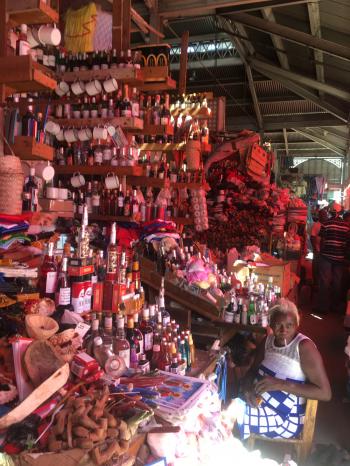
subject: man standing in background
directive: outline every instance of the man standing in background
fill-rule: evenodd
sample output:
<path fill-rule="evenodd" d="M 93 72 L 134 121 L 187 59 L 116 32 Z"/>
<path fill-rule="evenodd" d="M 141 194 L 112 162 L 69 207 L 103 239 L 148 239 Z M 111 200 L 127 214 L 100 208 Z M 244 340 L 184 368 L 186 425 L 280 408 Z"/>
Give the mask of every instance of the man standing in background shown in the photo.
<path fill-rule="evenodd" d="M 324 208 L 319 210 L 318 215 L 318 220 L 313 223 L 310 236 L 310 240 L 312 245 L 313 255 L 312 269 L 313 279 L 313 284 L 314 290 L 319 288 L 319 266 L 320 246 L 321 242 L 320 233 L 321 227 L 328 219 L 328 211 Z"/>
<path fill-rule="evenodd" d="M 343 280 L 346 250 L 350 243 L 350 225 L 339 217 L 342 208 L 340 204 L 335 202 L 329 207 L 331 218 L 323 223 L 320 230 L 320 238 L 321 238 L 319 259 L 318 263 L 319 267 L 319 276 L 318 313 L 324 314 L 330 311 L 339 312 L 343 311 L 342 306 L 344 304 L 343 287 Z"/>

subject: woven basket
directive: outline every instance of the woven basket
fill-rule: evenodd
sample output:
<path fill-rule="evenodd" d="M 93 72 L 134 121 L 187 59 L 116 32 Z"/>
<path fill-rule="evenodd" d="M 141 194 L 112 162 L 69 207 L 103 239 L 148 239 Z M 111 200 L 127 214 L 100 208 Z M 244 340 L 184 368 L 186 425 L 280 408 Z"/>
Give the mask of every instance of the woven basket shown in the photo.
<path fill-rule="evenodd" d="M 11 215 L 18 215 L 22 213 L 22 197 L 24 178 L 20 160 L 17 156 L 11 155 L 7 155 L 5 156 L 0 156 L 0 213 Z"/>
<path fill-rule="evenodd" d="M 201 146 L 200 141 L 194 140 L 188 140 L 186 144 L 186 156 L 187 168 L 190 170 L 198 170 L 200 169 L 201 157 Z"/>

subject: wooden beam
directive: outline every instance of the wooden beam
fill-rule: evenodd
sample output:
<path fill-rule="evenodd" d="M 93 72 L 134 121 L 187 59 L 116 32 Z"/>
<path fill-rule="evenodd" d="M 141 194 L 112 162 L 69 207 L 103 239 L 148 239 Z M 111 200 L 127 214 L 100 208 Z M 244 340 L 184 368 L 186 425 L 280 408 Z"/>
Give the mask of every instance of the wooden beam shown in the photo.
<path fill-rule="evenodd" d="M 117 50 L 117 54 L 120 54 L 121 51 L 125 51 L 130 48 L 131 20 L 131 0 L 113 0 L 112 23 L 112 47 Z"/>
<path fill-rule="evenodd" d="M 284 44 L 282 39 L 278 36 L 271 34 L 271 39 L 273 44 L 278 58 L 282 68 L 288 70 L 290 69 L 289 63 Z M 272 8 L 263 8 L 262 10 L 262 14 L 265 20 L 271 21 L 272 22 L 276 22 L 276 21 Z"/>
<path fill-rule="evenodd" d="M 283 133 L 285 149 L 286 155 L 289 156 L 289 149 L 288 140 L 288 136 L 286 128 L 283 128 Z"/>
<path fill-rule="evenodd" d="M 256 17 L 252 15 L 244 13 L 232 13 L 230 16 L 231 20 L 260 31 L 270 34 L 274 34 L 287 40 L 293 42 L 319 50 L 342 59 L 350 61 L 350 48 L 346 46 L 320 38 L 316 37 L 298 30 Z"/>
<path fill-rule="evenodd" d="M 343 157 L 346 155 L 346 151 L 335 146 L 328 141 L 316 135 L 312 134 L 305 130 L 303 130 L 296 128 L 292 128 L 293 130 L 294 131 L 300 134 L 309 139 L 310 139 L 337 154 Z"/>
<path fill-rule="evenodd" d="M 180 65 L 179 78 L 178 82 L 179 94 L 185 94 L 186 92 L 187 69 L 188 55 L 189 35 L 189 31 L 184 31 L 181 38 L 181 46 Z"/>
<path fill-rule="evenodd" d="M 133 20 L 139 27 L 143 32 L 148 33 L 150 32 L 159 39 L 159 38 L 163 39 L 165 37 L 163 33 L 162 33 L 144 20 L 141 15 L 140 16 L 134 8 L 131 8 L 131 16 Z"/>
<path fill-rule="evenodd" d="M 311 34 L 316 37 L 321 38 L 321 24 L 319 6 L 320 5 L 316 2 L 307 3 L 308 9 L 309 18 Z M 317 80 L 324 83 L 325 81 L 324 75 L 323 54 L 320 50 L 314 49 L 314 57 L 315 61 L 316 73 Z M 319 93 L 321 97 L 324 92 L 320 91 Z"/>
<path fill-rule="evenodd" d="M 191 16 L 199 15 L 214 14 L 218 8 L 234 8 L 238 7 L 241 11 L 248 7 L 259 9 L 265 6 L 288 6 L 303 3 L 308 0 L 279 0 L 281 1 L 273 0 L 207 0 L 204 2 L 201 0 L 176 0 L 178 1 L 170 0 L 162 1 L 159 13 L 163 18 L 171 18 Z"/>
<path fill-rule="evenodd" d="M 298 84 L 302 84 L 317 90 L 334 96 L 347 102 L 350 102 L 350 92 L 346 90 L 338 88 L 329 84 L 323 83 L 308 77 L 304 75 L 298 74 L 288 70 L 285 70 L 268 62 L 267 62 L 254 58 L 250 59 L 250 63 L 253 68 L 259 69 L 259 71 L 265 70 L 295 82 Z"/>
<path fill-rule="evenodd" d="M 326 101 L 325 101 L 310 91 L 299 85 L 285 78 L 278 74 L 267 71 L 254 66 L 256 70 L 273 80 L 280 82 L 283 86 L 300 96 L 307 100 L 309 100 L 324 110 L 338 118 L 340 120 L 347 123 L 348 121 L 348 114 L 342 110 Z"/>

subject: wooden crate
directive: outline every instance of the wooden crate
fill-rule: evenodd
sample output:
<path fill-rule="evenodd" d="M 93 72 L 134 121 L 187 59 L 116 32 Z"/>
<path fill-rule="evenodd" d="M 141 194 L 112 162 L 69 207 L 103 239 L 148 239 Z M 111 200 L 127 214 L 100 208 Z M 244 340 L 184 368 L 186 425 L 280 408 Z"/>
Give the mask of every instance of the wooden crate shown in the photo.
<path fill-rule="evenodd" d="M 27 55 L 25 56 L 12 56 L 0 57 L 0 84 L 4 84 L 19 92 L 32 92 L 53 90 L 56 88 L 57 84 L 56 80 L 51 77 L 51 71 L 34 61 L 31 56 Z"/>
<path fill-rule="evenodd" d="M 14 0 L 16 1 L 7 0 L 6 5 L 6 9 L 9 14 L 9 18 L 12 24 L 36 24 L 59 23 L 59 13 L 48 5 L 47 3 L 41 0 Z"/>
<path fill-rule="evenodd" d="M 37 160 L 52 161 L 54 156 L 54 151 L 53 147 L 37 142 L 33 137 L 29 136 L 16 136 L 12 148 L 14 152 L 20 159 L 25 160 Z"/>

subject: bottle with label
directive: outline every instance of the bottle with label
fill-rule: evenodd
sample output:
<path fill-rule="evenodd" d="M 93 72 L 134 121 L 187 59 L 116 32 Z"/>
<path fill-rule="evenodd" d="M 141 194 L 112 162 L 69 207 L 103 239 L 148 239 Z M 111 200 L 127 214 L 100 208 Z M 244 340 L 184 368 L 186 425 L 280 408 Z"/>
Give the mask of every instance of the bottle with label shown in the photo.
<path fill-rule="evenodd" d="M 117 199 L 117 216 L 123 216 L 124 214 L 124 196 L 122 188 L 122 186 L 119 186 L 119 189 Z"/>
<path fill-rule="evenodd" d="M 248 310 L 246 305 L 244 303 L 242 306 L 241 321 L 241 322 L 243 325 L 247 325 L 248 323 Z"/>
<path fill-rule="evenodd" d="M 73 311 L 73 307 L 71 304 L 71 286 L 69 278 L 67 271 L 68 261 L 68 257 L 63 257 L 61 264 L 61 269 L 59 274 L 57 283 L 56 300 L 56 311 L 62 311 L 62 312 L 66 310 Z"/>
<path fill-rule="evenodd" d="M 83 346 L 87 353 L 91 356 L 93 356 L 94 339 L 100 336 L 99 319 L 95 318 L 92 320 L 91 327 L 91 332 L 84 340 L 84 344 Z"/>
<path fill-rule="evenodd" d="M 116 244 L 116 224 L 114 221 L 111 226 L 111 229 L 110 242 L 107 249 L 107 280 L 111 280 L 115 279 L 117 271 L 118 265 L 118 248 Z"/>
<path fill-rule="evenodd" d="M 161 354 L 161 347 L 159 343 L 155 343 L 153 346 L 152 351 L 152 357 L 150 363 L 151 370 L 155 370 L 155 369 L 159 368 L 159 362 Z"/>
<path fill-rule="evenodd" d="M 233 323 L 234 321 L 234 316 L 237 310 L 237 303 L 236 298 L 234 294 L 233 295 L 232 293 L 231 298 L 229 305 L 226 307 L 224 315 L 224 321 L 229 323 Z"/>
<path fill-rule="evenodd" d="M 130 217 L 131 213 L 131 203 L 130 199 L 129 192 L 128 190 L 124 199 L 123 214 L 123 216 L 128 217 Z"/>
<path fill-rule="evenodd" d="M 160 123 L 162 126 L 166 126 L 170 125 L 171 117 L 171 115 L 169 109 L 169 94 L 166 94 L 165 97 L 165 101 L 160 113 Z"/>
<path fill-rule="evenodd" d="M 133 191 L 131 205 L 131 211 L 132 215 L 135 215 L 139 213 L 139 202 L 137 196 L 137 191 L 135 188 Z"/>
<path fill-rule="evenodd" d="M 30 53 L 31 48 L 29 43 L 27 39 L 27 29 L 28 29 L 26 24 L 21 24 L 20 26 L 20 30 L 17 41 L 16 42 L 16 55 L 29 55 Z"/>
<path fill-rule="evenodd" d="M 24 186 L 23 191 L 23 197 L 22 208 L 23 212 L 36 212 L 38 207 L 38 186 L 35 179 L 35 168 L 31 167 L 30 170 L 30 174 Z"/>
<path fill-rule="evenodd" d="M 149 360 L 151 359 L 153 346 L 153 329 L 151 325 L 150 324 L 149 309 L 144 307 L 143 312 L 143 320 L 142 320 L 140 325 L 140 329 L 143 335 L 144 341 L 144 352 Z"/>
<path fill-rule="evenodd" d="M 48 242 L 48 250 L 41 267 L 39 279 L 39 289 L 41 297 L 46 297 L 55 300 L 55 294 L 57 283 L 57 265 L 55 260 L 53 256 L 54 246 L 54 242 Z"/>
<path fill-rule="evenodd" d="M 248 323 L 251 325 L 256 325 L 257 323 L 256 305 L 256 301 L 254 296 L 251 296 L 250 298 L 248 310 Z"/>
<path fill-rule="evenodd" d="M 140 349 L 139 354 L 145 353 L 144 352 L 144 340 L 143 335 L 140 329 L 139 319 L 139 315 L 140 314 L 136 313 L 133 315 L 134 321 L 134 335 L 139 344 Z"/>
<path fill-rule="evenodd" d="M 105 316 L 104 321 L 104 325 L 103 334 L 102 336 L 104 344 L 112 345 L 113 335 L 113 323 L 112 314 L 108 312 Z"/>
<path fill-rule="evenodd" d="M 133 368 L 137 368 L 138 366 L 138 360 L 140 352 L 140 348 L 139 341 L 135 338 L 134 329 L 134 321 L 131 317 L 127 322 L 127 328 L 126 337 L 129 343 L 130 347 L 130 367 Z"/>
<path fill-rule="evenodd" d="M 159 312 L 161 312 L 162 318 L 162 323 L 163 327 L 166 327 L 170 322 L 170 316 L 169 312 L 165 309 L 165 288 L 164 286 L 165 282 L 164 277 L 162 277 L 160 290 L 159 293 L 158 303 L 159 307 Z"/>
<path fill-rule="evenodd" d="M 177 355 L 178 354 L 172 356 L 172 358 L 170 368 L 170 372 L 174 374 L 178 374 L 179 370 L 179 367 Z"/>
<path fill-rule="evenodd" d="M 150 372 L 150 363 L 145 354 L 141 354 L 139 358 L 138 367 L 142 372 L 144 374 L 146 374 Z"/>
<path fill-rule="evenodd" d="M 165 337 L 163 340 L 162 338 L 161 352 L 158 364 L 158 367 L 160 370 L 169 372 L 170 370 L 171 361 L 169 360 L 168 343 L 167 344 Z"/>
<path fill-rule="evenodd" d="M 132 112 L 132 116 L 138 118 L 140 115 L 140 101 L 139 96 L 137 90 L 138 89 L 134 87 L 132 93 L 131 102 Z"/>
<path fill-rule="evenodd" d="M 131 117 L 132 115 L 132 107 L 131 103 L 129 99 L 129 91 L 128 86 L 126 83 L 124 86 L 124 97 L 122 102 L 121 103 L 120 107 L 121 117 Z"/>
<path fill-rule="evenodd" d="M 22 118 L 22 136 L 30 136 L 34 138 L 38 137 L 37 136 L 37 130 L 38 124 L 37 119 L 34 113 L 33 100 L 34 99 L 28 98 L 28 105 L 27 110 L 23 117 Z"/>
<path fill-rule="evenodd" d="M 131 349 L 129 341 L 125 337 L 124 321 L 124 317 L 118 315 L 116 323 L 117 328 L 113 346 L 114 353 L 123 359 L 127 368 L 131 367 L 130 366 L 130 353 Z"/>
<path fill-rule="evenodd" d="M 114 355 L 112 349 L 111 345 L 107 344 L 104 344 L 103 339 L 99 336 L 97 336 L 94 340 L 94 345 L 93 350 L 94 356 L 95 358 L 102 368 L 104 368 L 107 360 L 108 360 L 108 358 Z"/>

